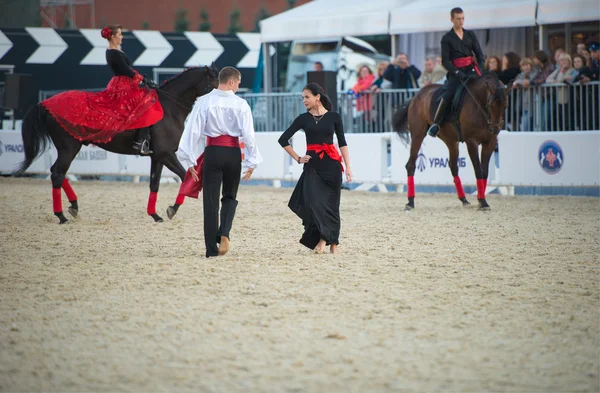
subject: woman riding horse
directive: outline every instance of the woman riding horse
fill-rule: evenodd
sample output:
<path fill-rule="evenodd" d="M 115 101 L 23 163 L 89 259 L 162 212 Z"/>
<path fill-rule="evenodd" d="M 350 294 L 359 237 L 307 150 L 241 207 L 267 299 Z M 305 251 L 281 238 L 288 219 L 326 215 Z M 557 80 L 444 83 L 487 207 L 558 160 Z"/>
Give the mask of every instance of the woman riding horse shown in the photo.
<path fill-rule="evenodd" d="M 131 62 L 120 48 L 123 38 L 121 25 L 113 25 L 102 28 L 101 35 L 108 41 L 109 46 L 106 52 L 106 60 L 114 75 L 104 91 L 95 93 L 78 91 L 67 91 L 54 96 L 41 103 L 67 132 L 81 141 L 87 141 L 95 143 L 105 143 L 110 141 L 114 135 L 125 130 L 140 129 L 134 148 L 142 155 L 148 155 L 152 153 L 149 147 L 150 127 L 163 118 L 163 109 L 158 99 L 156 90 L 158 86 L 131 68 Z"/>
<path fill-rule="evenodd" d="M 35 159 L 45 151 L 51 141 L 57 149 L 57 157 L 51 169 L 53 211 L 62 224 L 68 221 L 62 212 L 61 187 L 65 192 L 70 203 L 68 212 L 76 218 L 79 213 L 78 200 L 66 176 L 71 164 L 84 144 L 91 143 L 103 149 L 117 154 L 138 155 L 141 151 L 150 155 L 150 192 L 146 212 L 157 222 L 164 221 L 156 212 L 156 204 L 162 169 L 164 165 L 183 180 L 187 173 L 175 155 L 183 130 L 185 121 L 197 97 L 206 94 L 216 87 L 218 71 L 214 63 L 210 66 L 190 68 L 158 87 L 130 68 L 129 61 L 117 47 L 122 39 L 120 25 L 103 29 L 102 36 L 109 40 L 111 47 L 107 52 L 107 60 L 115 73 L 106 90 L 99 93 L 72 91 L 62 93 L 37 105 L 29 111 L 23 120 L 22 133 L 25 157 L 15 174 L 19 175 L 25 172 Z M 140 142 L 140 138 L 135 142 L 137 131 L 151 126 L 156 130 L 152 138 L 153 152 L 148 151 L 148 145 Z M 144 88 L 138 87 L 141 82 Z M 179 205 L 183 202 L 178 198 Z"/>

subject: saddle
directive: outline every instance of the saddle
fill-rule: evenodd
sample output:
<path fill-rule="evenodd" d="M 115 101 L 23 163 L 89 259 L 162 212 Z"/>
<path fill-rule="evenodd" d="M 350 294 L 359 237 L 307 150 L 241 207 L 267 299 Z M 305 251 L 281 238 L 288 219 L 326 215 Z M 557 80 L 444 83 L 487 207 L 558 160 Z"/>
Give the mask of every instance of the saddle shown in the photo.
<path fill-rule="evenodd" d="M 451 122 L 458 134 L 458 138 L 460 142 L 464 142 L 461 131 L 460 124 L 460 115 L 466 91 L 465 86 L 469 84 L 469 82 L 477 77 L 473 75 L 469 75 L 469 77 L 462 83 L 458 86 L 453 96 L 451 104 L 446 107 L 446 113 L 442 114 L 442 119 L 439 125 L 441 125 L 447 122 Z M 433 94 L 430 106 L 430 120 L 432 123 L 439 104 L 442 97 L 447 90 L 447 81 L 442 87 L 436 90 Z"/>

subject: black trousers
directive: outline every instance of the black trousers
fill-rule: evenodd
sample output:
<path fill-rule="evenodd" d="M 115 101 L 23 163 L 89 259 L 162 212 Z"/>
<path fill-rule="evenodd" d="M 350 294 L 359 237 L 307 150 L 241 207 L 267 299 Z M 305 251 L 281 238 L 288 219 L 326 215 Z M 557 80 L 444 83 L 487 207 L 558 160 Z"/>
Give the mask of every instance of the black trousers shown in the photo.
<path fill-rule="evenodd" d="M 207 146 L 204 152 L 203 175 L 203 198 L 204 220 L 204 234 L 206 249 L 206 257 L 218 256 L 218 244 L 221 236 L 229 236 L 238 202 L 236 197 L 240 181 L 241 167 L 241 152 L 239 147 Z M 222 185 L 222 192 L 220 218 L 219 226 L 219 195 Z"/>
<path fill-rule="evenodd" d="M 443 99 L 447 102 L 445 103 L 451 104 L 455 93 L 457 89 L 462 83 L 459 77 L 454 74 L 448 73 L 447 78 L 447 83 L 444 87 L 445 90 L 443 94 Z"/>

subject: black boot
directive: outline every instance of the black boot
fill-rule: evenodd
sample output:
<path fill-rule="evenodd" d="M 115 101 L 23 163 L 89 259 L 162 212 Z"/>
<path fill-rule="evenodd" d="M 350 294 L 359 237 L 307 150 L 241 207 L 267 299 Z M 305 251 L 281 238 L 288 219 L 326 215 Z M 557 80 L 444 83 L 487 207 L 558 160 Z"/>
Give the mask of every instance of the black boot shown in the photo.
<path fill-rule="evenodd" d="M 134 149 L 139 151 L 140 155 L 149 155 L 153 153 L 150 149 L 150 135 L 151 127 L 147 127 L 139 130 L 138 133 L 137 138 L 133 146 Z"/>
<path fill-rule="evenodd" d="M 446 110 L 447 103 L 445 99 L 441 98 L 439 105 L 436 112 L 432 126 L 428 129 L 428 134 L 433 137 L 436 137 L 439 131 L 439 125 L 442 120 Z"/>

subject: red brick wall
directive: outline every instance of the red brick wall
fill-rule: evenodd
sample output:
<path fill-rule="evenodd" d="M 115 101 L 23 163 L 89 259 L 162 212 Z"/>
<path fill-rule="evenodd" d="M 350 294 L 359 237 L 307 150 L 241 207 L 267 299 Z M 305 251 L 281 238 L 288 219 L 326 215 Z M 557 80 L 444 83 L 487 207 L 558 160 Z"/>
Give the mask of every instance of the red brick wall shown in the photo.
<path fill-rule="evenodd" d="M 141 29 L 146 20 L 149 24 L 149 29 L 167 32 L 174 31 L 176 9 L 183 8 L 188 11 L 187 16 L 189 23 L 188 31 L 197 31 L 201 22 L 200 13 L 203 8 L 207 10 L 212 27 L 210 31 L 214 33 L 226 33 L 229 26 L 229 14 L 236 6 L 240 11 L 240 22 L 245 32 L 253 31 L 256 17 L 261 7 L 265 8 L 270 15 L 274 15 L 288 9 L 288 0 L 173 0 L 169 1 L 161 0 L 95 0 L 95 28 L 101 28 L 103 24 L 120 23 L 128 30 Z M 78 28 L 91 28 L 90 6 L 81 5 L 75 7 L 75 22 Z M 58 11 L 57 16 L 57 24 L 59 28 L 64 27 L 64 20 Z M 296 0 L 296 6 L 309 2 L 311 0 Z M 42 21 L 44 26 L 48 26 L 47 22 Z"/>

